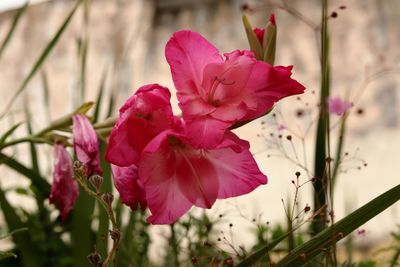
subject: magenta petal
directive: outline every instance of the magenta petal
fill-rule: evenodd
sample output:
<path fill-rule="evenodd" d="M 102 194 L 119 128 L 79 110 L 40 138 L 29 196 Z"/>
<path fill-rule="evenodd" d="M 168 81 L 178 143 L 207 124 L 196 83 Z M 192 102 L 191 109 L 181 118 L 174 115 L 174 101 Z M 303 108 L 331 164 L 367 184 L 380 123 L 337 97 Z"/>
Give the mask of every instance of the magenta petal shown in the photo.
<path fill-rule="evenodd" d="M 146 197 L 143 185 L 139 180 L 138 173 L 138 168 L 134 165 L 127 167 L 120 167 L 115 165 L 111 165 L 112 169 L 113 177 L 114 184 L 120 195 L 122 202 L 127 205 L 133 210 L 137 210 L 139 207 L 141 210 L 145 210 L 147 206 Z"/>
<path fill-rule="evenodd" d="M 253 30 L 256 35 L 258 40 L 262 47 L 263 44 L 263 42 L 265 31 L 265 29 L 262 29 L 257 27 L 253 29 Z"/>
<path fill-rule="evenodd" d="M 139 166 L 139 176 L 141 181 L 143 182 L 146 193 L 148 206 L 152 214 L 147 220 L 149 223 L 156 224 L 169 224 L 174 222 L 191 208 L 193 204 L 188 200 L 182 190 L 175 172 L 175 156 L 173 152 L 170 148 L 167 139 L 167 135 L 162 134 L 154 139 L 143 152 Z M 150 147 L 149 151 L 146 150 Z"/>
<path fill-rule="evenodd" d="M 68 153 L 65 148 L 62 144 L 54 144 L 54 153 L 55 161 L 53 173 L 53 181 L 51 189 L 51 193 L 49 198 L 50 202 L 55 204 L 61 212 L 62 221 L 65 221 L 68 217 L 69 213 L 73 206 L 79 194 L 79 188 L 77 183 L 73 177 L 73 172 L 72 161 Z"/>
<path fill-rule="evenodd" d="M 197 148 L 213 148 L 217 146 L 221 141 L 227 128 L 233 123 L 229 122 L 221 121 L 208 116 L 204 116 L 188 122 L 186 124 L 186 134 L 192 145 Z"/>
<path fill-rule="evenodd" d="M 193 96 L 200 96 L 204 97 L 204 92 L 201 86 L 203 75 L 203 70 L 207 64 L 215 62 L 223 62 L 223 61 L 217 49 L 203 37 L 198 33 L 186 30 L 175 32 L 167 44 L 165 51 L 166 58 L 170 66 L 173 80 L 177 91 L 177 95 L 180 103 L 185 103 L 193 98 Z"/>
<path fill-rule="evenodd" d="M 267 183 L 267 178 L 259 169 L 253 157 L 248 148 L 247 142 L 239 139 L 230 132 L 231 137 L 227 134 L 225 138 L 230 139 L 225 141 L 226 143 L 233 142 L 241 147 L 243 149 L 239 153 L 229 146 L 209 151 L 208 158 L 215 168 L 218 174 L 219 184 L 218 199 L 223 199 L 246 194 L 252 191 L 259 186 Z"/>
<path fill-rule="evenodd" d="M 87 173 L 88 177 L 94 173 L 101 175 L 102 171 L 100 166 L 99 143 L 97 135 L 93 127 L 90 122 L 85 115 L 77 114 L 72 116 L 73 122 L 73 139 L 74 149 L 76 153 L 78 160 L 86 165 Z"/>
<path fill-rule="evenodd" d="M 139 161 L 139 156 L 144 147 L 158 134 L 169 127 L 172 122 L 172 109 L 170 103 L 170 93 L 168 88 L 155 84 L 150 84 L 141 87 L 135 94 L 128 99 L 120 110 L 120 114 L 110 136 L 105 156 L 106 160 L 116 165 L 126 167 L 135 164 Z"/>

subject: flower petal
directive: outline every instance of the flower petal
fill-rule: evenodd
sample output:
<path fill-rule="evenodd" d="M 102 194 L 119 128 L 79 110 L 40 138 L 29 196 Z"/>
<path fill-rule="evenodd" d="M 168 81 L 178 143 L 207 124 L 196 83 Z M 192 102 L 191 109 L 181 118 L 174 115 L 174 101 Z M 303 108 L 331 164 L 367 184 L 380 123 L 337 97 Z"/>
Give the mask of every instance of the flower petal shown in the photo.
<path fill-rule="evenodd" d="M 223 61 L 217 49 L 203 37 L 198 33 L 186 30 L 175 32 L 167 44 L 165 51 L 166 58 L 170 66 L 173 80 L 176 89 L 179 102 L 183 104 L 199 96 L 205 97 L 205 93 L 201 87 L 201 83 L 203 78 L 203 70 L 207 64 L 215 62 L 223 62 Z"/>
<path fill-rule="evenodd" d="M 55 161 L 53 175 L 53 181 L 51 189 L 51 193 L 49 199 L 50 203 L 54 203 L 58 208 L 61 212 L 62 221 L 65 221 L 68 217 L 69 213 L 73 206 L 79 194 L 79 188 L 77 183 L 73 177 L 73 172 L 72 161 L 69 154 L 65 148 L 62 144 L 54 144 L 54 153 Z"/>
<path fill-rule="evenodd" d="M 86 165 L 87 173 L 88 177 L 94 173 L 101 175 L 102 171 L 100 165 L 99 143 L 97 135 L 93 127 L 88 119 L 85 115 L 81 114 L 76 114 L 72 116 L 73 124 L 73 139 L 74 149 L 77 155 L 78 160 L 82 162 Z"/>
<path fill-rule="evenodd" d="M 125 167 L 138 163 L 140 153 L 144 147 L 148 144 L 150 140 L 164 130 L 170 127 L 173 115 L 170 103 L 170 93 L 168 88 L 155 84 L 150 84 L 141 87 L 133 96 L 129 98 L 120 110 L 120 115 L 111 133 L 105 156 L 106 160 L 116 165 Z"/>
<path fill-rule="evenodd" d="M 111 165 L 112 169 L 113 177 L 113 181 L 116 188 L 120 194 L 121 199 L 123 203 L 129 206 L 133 210 L 137 210 L 139 207 L 141 210 L 145 210 L 147 206 L 145 191 L 143 186 L 139 180 L 138 173 L 138 169 L 135 164 L 128 167 L 120 167 L 115 165 Z"/>

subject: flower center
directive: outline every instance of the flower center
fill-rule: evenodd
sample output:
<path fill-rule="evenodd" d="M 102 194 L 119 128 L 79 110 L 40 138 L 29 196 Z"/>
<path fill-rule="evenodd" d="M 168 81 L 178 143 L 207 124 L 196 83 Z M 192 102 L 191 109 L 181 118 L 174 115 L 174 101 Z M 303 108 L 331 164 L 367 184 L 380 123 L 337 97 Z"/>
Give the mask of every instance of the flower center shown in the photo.
<path fill-rule="evenodd" d="M 212 81 L 208 96 L 208 103 L 215 106 L 219 106 L 220 102 L 219 100 L 214 99 L 215 94 L 220 84 L 225 85 L 232 85 L 236 82 L 234 81 L 229 81 L 225 79 L 227 78 L 215 76 L 212 79 Z"/>

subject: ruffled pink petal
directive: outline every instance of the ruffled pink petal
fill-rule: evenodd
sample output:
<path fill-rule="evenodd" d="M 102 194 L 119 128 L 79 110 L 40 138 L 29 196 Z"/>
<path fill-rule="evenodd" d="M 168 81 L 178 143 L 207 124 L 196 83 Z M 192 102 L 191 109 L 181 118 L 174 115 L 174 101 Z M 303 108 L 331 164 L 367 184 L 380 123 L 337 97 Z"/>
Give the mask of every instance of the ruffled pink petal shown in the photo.
<path fill-rule="evenodd" d="M 194 119 L 200 116 L 203 116 L 209 114 L 217 109 L 217 108 L 211 105 L 205 101 L 201 98 L 197 98 L 186 102 L 179 105 L 181 109 L 184 113 L 185 119 Z"/>
<path fill-rule="evenodd" d="M 129 98 L 120 110 L 120 115 L 111 133 L 105 156 L 106 160 L 118 166 L 129 166 L 138 162 L 140 153 L 144 147 L 148 144 L 150 140 L 164 130 L 170 127 L 173 115 L 170 103 L 170 93 L 168 88 L 155 84 L 149 84 L 141 87 L 133 96 Z"/>
<path fill-rule="evenodd" d="M 213 148 L 217 146 L 221 141 L 223 137 L 225 132 L 232 124 L 231 122 L 222 121 L 217 119 L 215 119 L 210 116 L 203 116 L 191 121 L 186 123 L 186 133 L 187 137 L 190 141 L 191 145 L 197 148 Z"/>
<path fill-rule="evenodd" d="M 280 66 L 274 67 L 264 62 L 258 61 L 255 65 L 246 85 L 248 92 L 247 96 L 245 98 L 250 102 L 256 101 L 258 107 L 254 110 L 249 110 L 248 114 L 240 120 L 244 121 L 256 118 L 264 114 L 273 107 L 274 103 L 283 98 L 289 96 L 303 93 L 306 88 L 295 80 L 291 78 L 292 71 L 292 66 L 286 67 Z"/>
<path fill-rule="evenodd" d="M 176 89 L 179 102 L 184 104 L 188 101 L 193 99 L 193 96 L 200 96 L 204 97 L 205 93 L 201 86 L 203 76 L 203 72 L 206 65 L 215 62 L 223 62 L 223 61 L 217 49 L 203 37 L 198 33 L 186 30 L 175 32 L 167 44 L 165 51 L 166 58 L 170 66 L 173 80 Z"/>
<path fill-rule="evenodd" d="M 267 183 L 267 178 L 259 169 L 252 155 L 249 150 L 249 146 L 248 142 L 239 139 L 230 132 L 230 135 L 226 135 L 226 141 L 221 144 L 223 147 L 209 151 L 207 157 L 214 167 L 217 172 L 218 181 L 219 181 L 218 199 L 223 199 L 246 194 L 254 190 L 259 186 Z M 239 145 L 242 149 L 239 153 L 232 146 L 232 142 L 235 146 Z"/>
<path fill-rule="evenodd" d="M 73 124 L 73 130 L 72 128 L 73 137 L 74 149 L 76 153 L 78 160 L 86 165 L 87 175 L 89 176 L 95 173 L 101 175 L 102 171 L 100 165 L 99 143 L 97 135 L 93 127 L 90 122 L 85 115 L 77 114 L 72 116 Z"/>
<path fill-rule="evenodd" d="M 55 161 L 53 173 L 53 181 L 51 189 L 51 193 L 49 198 L 50 202 L 56 204 L 57 208 L 60 210 L 61 214 L 62 221 L 65 221 L 68 217 L 69 213 L 73 207 L 76 200 L 79 194 L 79 188 L 77 183 L 73 177 L 73 172 L 72 161 L 69 154 L 65 148 L 62 144 L 54 144 L 54 153 Z"/>
<path fill-rule="evenodd" d="M 113 176 L 113 180 L 114 184 L 120 195 L 122 202 L 127 205 L 133 210 L 137 210 L 139 207 L 141 210 L 145 210 L 147 206 L 146 197 L 143 185 L 139 180 L 138 169 L 135 164 L 128 167 L 120 167 L 115 165 L 111 165 L 112 169 Z"/>

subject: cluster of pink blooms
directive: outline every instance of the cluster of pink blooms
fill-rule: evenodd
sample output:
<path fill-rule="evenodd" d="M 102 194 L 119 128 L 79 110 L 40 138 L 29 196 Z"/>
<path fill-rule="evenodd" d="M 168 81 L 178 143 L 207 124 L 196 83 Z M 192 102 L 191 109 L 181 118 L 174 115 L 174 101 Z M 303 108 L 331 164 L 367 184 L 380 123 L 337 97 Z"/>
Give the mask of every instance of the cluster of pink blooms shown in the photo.
<path fill-rule="evenodd" d="M 249 193 L 259 186 L 267 183 L 267 178 L 260 170 L 249 149 L 249 143 L 235 135 L 230 129 L 266 114 L 278 100 L 287 96 L 303 93 L 305 87 L 290 77 L 292 67 L 274 66 L 256 59 L 253 52 L 236 50 L 221 56 L 216 48 L 198 33 L 185 30 L 175 32 L 167 44 L 165 50 L 166 58 L 169 64 L 182 115 L 178 117 L 172 113 L 169 89 L 158 84 L 151 84 L 140 87 L 125 103 L 120 109 L 120 114 L 110 136 L 105 157 L 107 161 L 111 163 L 115 187 L 119 191 L 122 202 L 134 209 L 140 208 L 144 210 L 148 207 L 151 213 L 148 222 L 155 224 L 172 224 L 192 207 L 211 208 L 217 199 L 224 199 Z M 74 147 L 79 160 L 86 164 L 87 176 L 93 173 L 102 174 L 99 166 L 98 141 L 94 130 L 84 115 L 75 115 L 73 122 Z M 51 202 L 57 202 L 64 218 L 72 206 L 78 194 L 76 182 L 70 178 L 64 182 L 69 185 L 64 189 L 52 189 Z M 55 173 L 55 184 L 64 179 L 64 167 L 56 162 Z M 69 157 L 62 145 L 56 145 L 56 159 Z M 67 170 L 71 166 L 69 158 Z"/>

